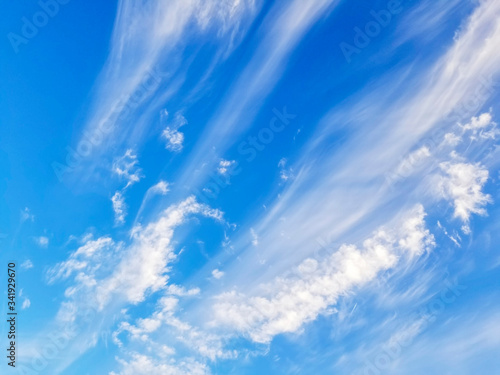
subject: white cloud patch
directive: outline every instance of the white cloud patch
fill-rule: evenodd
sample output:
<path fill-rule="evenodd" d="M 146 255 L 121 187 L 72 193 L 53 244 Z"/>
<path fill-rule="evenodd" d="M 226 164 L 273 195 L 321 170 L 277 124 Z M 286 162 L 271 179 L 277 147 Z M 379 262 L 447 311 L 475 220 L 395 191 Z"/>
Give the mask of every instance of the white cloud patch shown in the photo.
<path fill-rule="evenodd" d="M 133 226 L 137 225 L 138 221 L 142 218 L 142 214 L 147 204 L 151 198 L 157 195 L 165 196 L 170 190 L 170 184 L 164 180 L 160 180 L 158 183 L 150 187 L 147 191 L 143 199 L 140 207 L 137 212 L 135 221 Z"/>
<path fill-rule="evenodd" d="M 454 133 L 450 132 L 450 133 L 445 134 L 444 139 L 445 144 L 447 144 L 451 146 L 457 146 L 462 140 L 461 136 L 458 135 Z"/>
<path fill-rule="evenodd" d="M 220 279 L 224 276 L 224 272 L 221 271 L 217 269 L 214 269 L 212 272 L 212 276 L 216 279 Z"/>
<path fill-rule="evenodd" d="M 252 245 L 254 246 L 258 246 L 259 244 L 259 239 L 257 234 L 253 228 L 251 228 L 250 231 L 252 238 Z"/>
<path fill-rule="evenodd" d="M 223 220 L 221 211 L 211 209 L 207 206 L 197 203 L 194 197 L 190 197 L 181 203 L 170 207 L 164 211 L 159 220 L 150 224 L 144 228 L 136 229 L 133 234 L 134 241 L 126 256 L 117 267 L 113 275 L 99 285 L 97 295 L 101 303 L 105 303 L 109 296 L 116 293 L 124 295 L 129 302 L 136 303 L 143 300 L 145 292 L 149 290 L 153 292 L 162 288 L 166 285 L 168 278 L 166 274 L 168 263 L 176 258 L 171 242 L 175 227 L 183 223 L 188 215 L 199 214 L 219 220 Z"/>
<path fill-rule="evenodd" d="M 113 245 L 114 243 L 111 238 L 107 237 L 102 237 L 96 240 L 92 240 L 92 236 L 85 239 L 85 244 L 78 248 L 74 255 L 76 256 L 82 255 L 81 256 L 86 258 L 90 258 L 104 249 Z"/>
<path fill-rule="evenodd" d="M 127 207 L 122 192 L 118 191 L 117 190 L 111 199 L 113 208 L 113 209 L 115 216 L 115 225 L 120 225 L 124 223 L 125 222 L 125 218 L 127 214 Z"/>
<path fill-rule="evenodd" d="M 49 244 L 49 238 L 45 236 L 35 237 L 35 241 L 40 247 L 44 248 L 47 248 Z"/>
<path fill-rule="evenodd" d="M 456 146 L 462 142 L 463 138 L 467 135 L 470 142 L 485 140 L 495 140 L 500 133 L 497 127 L 497 123 L 493 121 L 492 115 L 490 112 L 486 112 L 476 117 L 472 117 L 470 121 L 463 125 L 458 123 L 458 129 L 454 132 L 447 133 L 444 137 L 444 143 L 452 146 Z"/>
<path fill-rule="evenodd" d="M 461 242 L 461 239 L 459 235 L 457 233 L 456 237 L 449 234 L 447 229 L 439 222 L 441 221 L 437 221 L 437 224 L 438 226 L 443 232 L 457 247 L 461 247 L 460 240 Z"/>
<path fill-rule="evenodd" d="M 434 236 L 425 227 L 425 223 L 424 219 L 426 215 L 422 206 L 418 205 L 414 210 L 403 222 L 400 229 L 400 238 L 398 242 L 399 247 L 406 252 L 412 257 L 419 256 L 435 247 L 435 243 Z"/>
<path fill-rule="evenodd" d="M 280 169 L 280 178 L 284 181 L 286 181 L 294 177 L 293 170 L 292 168 L 288 168 L 286 167 L 287 163 L 288 162 L 286 158 L 281 158 L 278 164 L 278 166 Z"/>
<path fill-rule="evenodd" d="M 72 277 L 74 282 L 65 291 L 66 300 L 60 306 L 56 319 L 57 324 L 76 326 L 87 323 L 81 321 L 84 317 L 81 312 L 90 310 L 103 317 L 119 313 L 126 304 L 138 304 L 157 291 L 163 290 L 164 294 L 156 315 L 146 319 L 138 320 L 135 326 L 125 322 L 113 338 L 116 343 L 121 344 L 117 337 L 120 332 L 129 332 L 132 339 L 140 340 L 142 346 L 149 345 L 149 352 L 158 353 L 159 344 L 153 343 L 149 338 L 160 326 L 157 320 L 176 331 L 171 335 L 181 341 L 183 346 L 188 347 L 205 357 L 213 358 L 223 356 L 222 345 L 217 337 L 205 334 L 174 317 L 173 312 L 177 303 L 177 296 L 189 297 L 200 293 L 198 288 L 186 289 L 179 286 L 168 285 L 170 267 L 180 254 L 175 249 L 176 244 L 173 240 L 175 228 L 184 223 L 192 216 L 199 215 L 219 221 L 223 221 L 222 213 L 196 201 L 195 197 L 189 197 L 183 201 L 173 205 L 162 211 L 156 220 L 143 227 L 138 225 L 130 232 L 130 244 L 116 243 L 106 236 L 95 240 L 90 238 L 66 260 L 49 269 L 47 276 L 49 283 Z M 163 372 L 180 369 L 180 374 L 191 374 L 198 372 L 196 365 L 190 366 L 189 357 L 174 363 L 169 359 L 166 365 L 161 352 L 162 362 L 155 362 L 156 366 L 143 368 L 149 375 L 158 370 L 160 374 L 177 372 Z M 99 326 L 92 332 L 82 333 L 78 342 L 72 342 L 72 347 L 80 353 L 94 345 Z M 139 369 L 132 366 L 132 371 L 125 365 L 118 374 L 140 374 Z"/>
<path fill-rule="evenodd" d="M 142 177 L 142 169 L 138 166 L 139 162 L 138 163 L 137 155 L 130 149 L 128 149 L 123 156 L 115 159 L 112 166 L 112 171 L 119 176 L 127 181 L 127 185 L 124 187 L 126 188 L 135 183 L 139 182 Z"/>
<path fill-rule="evenodd" d="M 296 332 L 306 323 L 314 320 L 320 314 L 326 312 L 328 307 L 336 303 L 341 295 L 366 284 L 375 278 L 377 274 L 395 266 L 400 256 L 413 257 L 431 249 L 434 245 L 434 238 L 425 227 L 423 207 L 419 205 L 409 213 L 398 228 L 392 230 L 378 229 L 371 238 L 364 241 L 361 249 L 354 245 L 342 245 L 339 250 L 326 259 L 320 260 L 309 258 L 302 262 L 293 272 L 291 276 L 276 278 L 272 284 L 260 285 L 265 294 L 258 296 L 249 296 L 233 291 L 220 294 L 214 309 L 214 324 L 236 331 L 259 343 L 269 343 L 275 335 L 288 332 Z"/>
<path fill-rule="evenodd" d="M 112 171 L 127 182 L 125 186 L 120 190 L 115 192 L 111 199 L 113 209 L 115 216 L 115 225 L 120 225 L 124 224 L 127 213 L 127 206 L 125 202 L 124 194 L 129 187 L 140 181 L 143 176 L 142 170 L 139 166 L 139 162 L 136 154 L 130 149 L 128 149 L 123 156 L 115 159 L 112 166 Z"/>
<path fill-rule="evenodd" d="M 468 233 L 470 229 L 468 225 L 471 214 L 486 215 L 485 205 L 492 202 L 491 196 L 482 192 L 482 190 L 488 179 L 489 175 L 489 171 L 479 164 L 457 163 L 446 162 L 440 165 L 441 169 L 446 175 L 441 177 L 439 184 L 440 194 L 446 199 L 452 201 L 454 208 L 454 217 L 461 219 L 464 223 L 463 231 Z"/>
<path fill-rule="evenodd" d="M 179 113 L 177 113 L 172 121 L 167 122 L 167 120 L 169 115 L 167 111 L 163 109 L 161 116 L 162 122 L 165 122 L 169 123 L 162 132 L 162 136 L 166 141 L 166 149 L 173 152 L 178 152 L 182 151 L 183 147 L 184 139 L 184 134 L 179 131 L 179 127 L 180 128 L 188 123 L 184 116 Z"/>
<path fill-rule="evenodd" d="M 472 130 L 476 132 L 479 131 L 483 130 L 493 124 L 492 116 L 491 113 L 484 113 L 477 117 L 472 117 L 471 121 L 468 123 L 462 126 L 462 129 L 467 130 Z"/>
<path fill-rule="evenodd" d="M 235 161 L 234 160 L 230 160 L 232 161 L 222 159 L 221 161 L 220 159 L 219 165 L 217 169 L 218 173 L 222 175 L 226 175 L 230 169 L 235 163 Z"/>
<path fill-rule="evenodd" d="M 30 299 L 26 298 L 25 298 L 22 304 L 22 308 L 23 310 L 29 308 L 31 306 L 31 302 Z"/>

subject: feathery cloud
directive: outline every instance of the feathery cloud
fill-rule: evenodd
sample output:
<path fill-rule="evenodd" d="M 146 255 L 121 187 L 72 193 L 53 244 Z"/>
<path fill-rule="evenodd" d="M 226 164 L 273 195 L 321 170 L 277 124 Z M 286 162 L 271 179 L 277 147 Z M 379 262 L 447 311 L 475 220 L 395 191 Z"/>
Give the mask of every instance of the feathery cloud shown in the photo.
<path fill-rule="evenodd" d="M 127 181 L 125 188 L 127 188 L 133 184 L 139 182 L 142 177 L 142 169 L 138 167 L 139 162 L 135 153 L 130 149 L 128 149 L 123 156 L 115 159 L 112 166 L 112 170 L 114 173 Z"/>
<path fill-rule="evenodd" d="M 212 276 L 216 279 L 220 279 L 224 276 L 224 272 L 221 271 L 217 269 L 214 269 L 212 272 Z"/>
<path fill-rule="evenodd" d="M 113 209 L 115 216 L 115 225 L 120 225 L 124 223 L 125 222 L 125 218 L 127 214 L 127 208 L 124 197 L 120 191 L 116 191 L 112 198 L 111 198 Z"/>
<path fill-rule="evenodd" d="M 440 191 L 443 197 L 452 202 L 455 210 L 454 217 L 461 219 L 464 224 L 464 232 L 470 233 L 469 224 L 471 214 L 486 215 L 485 205 L 492 202 L 491 196 L 482 192 L 482 190 L 488 179 L 489 173 L 481 164 L 457 163 L 446 162 L 439 165 L 445 174 L 440 181 Z"/>
<path fill-rule="evenodd" d="M 165 146 L 168 150 L 176 153 L 182 151 L 183 147 L 184 139 L 184 134 L 179 131 L 180 128 L 188 123 L 184 116 L 179 113 L 177 113 L 172 121 L 166 122 L 169 115 L 165 109 L 161 114 L 162 119 L 162 123 L 168 123 L 162 133 L 162 137 L 167 141 Z"/>
<path fill-rule="evenodd" d="M 399 257 L 415 257 L 434 247 L 434 238 L 425 227 L 423 207 L 419 205 L 409 212 L 399 227 L 391 230 L 380 228 L 372 237 L 365 240 L 361 248 L 354 245 L 342 245 L 339 250 L 325 259 L 318 260 L 311 258 L 304 260 L 288 277 L 278 277 L 270 283 L 260 286 L 260 290 L 264 291 L 264 295 L 247 296 L 235 291 L 223 293 L 217 297 L 217 302 L 214 308 L 214 323 L 243 334 L 258 343 L 268 343 L 278 334 L 299 331 L 304 324 L 313 320 L 320 314 L 326 312 L 328 307 L 335 304 L 340 296 L 373 280 L 378 274 L 395 266 Z"/>

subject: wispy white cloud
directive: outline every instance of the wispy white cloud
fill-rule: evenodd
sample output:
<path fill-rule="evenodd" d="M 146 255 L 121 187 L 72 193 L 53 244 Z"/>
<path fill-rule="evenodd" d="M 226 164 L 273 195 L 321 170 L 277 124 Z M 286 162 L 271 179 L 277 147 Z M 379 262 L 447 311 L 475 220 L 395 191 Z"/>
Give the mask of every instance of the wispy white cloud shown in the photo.
<path fill-rule="evenodd" d="M 143 176 L 143 171 L 139 166 L 139 162 L 136 154 L 130 149 L 125 151 L 124 155 L 115 159 L 112 166 L 113 173 L 126 181 L 126 185 L 120 190 L 115 192 L 111 199 L 113 209 L 115 217 L 115 225 L 119 226 L 125 223 L 125 219 L 127 214 L 127 206 L 125 202 L 124 194 L 130 186 L 140 181 Z"/>
<path fill-rule="evenodd" d="M 102 237 L 95 240 L 91 237 L 85 239 L 85 243 L 72 253 L 67 260 L 58 264 L 47 271 L 48 282 L 53 283 L 58 280 L 62 279 L 66 279 L 73 275 L 86 270 L 89 275 L 99 268 L 99 264 L 92 264 L 91 259 L 98 259 L 101 261 L 109 260 L 108 256 L 110 255 L 115 247 L 119 249 L 119 245 L 114 243 L 110 237 Z M 85 281 L 89 281 L 88 277 Z"/>
<path fill-rule="evenodd" d="M 28 259 L 21 264 L 21 268 L 22 268 L 27 270 L 33 268 L 34 266 L 31 260 Z"/>
<path fill-rule="evenodd" d="M 142 144 L 151 125 L 151 117 L 160 110 L 168 100 L 178 93 L 179 89 L 185 81 L 190 63 L 182 59 L 184 50 L 192 38 L 210 34 L 215 36 L 216 48 L 209 56 L 203 55 L 204 65 L 200 68 L 206 72 L 201 82 L 205 82 L 217 62 L 225 59 L 228 55 L 241 40 L 256 14 L 257 4 L 254 0 L 208 1 L 194 0 L 154 1 L 140 4 L 130 0 L 121 0 L 118 4 L 108 59 L 99 77 L 84 134 L 80 142 L 90 139 L 99 139 L 93 144 L 91 155 L 85 156 L 85 162 L 78 171 L 87 175 L 92 174 L 100 160 L 107 155 L 108 150 L 135 147 Z M 167 134 L 179 148 L 180 134 L 173 130 Z M 199 86 L 196 81 L 191 89 L 197 91 Z"/>
<path fill-rule="evenodd" d="M 156 195 L 160 195 L 163 196 L 167 194 L 170 190 L 170 184 L 164 180 L 160 180 L 158 183 L 150 187 L 145 194 L 140 207 L 137 213 L 133 227 L 137 226 L 139 222 L 142 218 L 142 214 L 149 201 Z"/>
<path fill-rule="evenodd" d="M 169 285 L 169 286 L 167 290 L 168 294 L 176 296 L 192 296 L 197 295 L 201 292 L 199 288 L 194 288 L 187 290 L 184 287 L 173 284 Z"/>
<path fill-rule="evenodd" d="M 61 278 L 67 278 L 75 273 L 80 279 L 78 287 L 84 290 L 92 289 L 91 293 L 97 301 L 99 307 L 103 308 L 114 297 L 133 303 L 137 303 L 143 301 L 147 292 L 152 293 L 166 287 L 168 279 L 168 265 L 177 257 L 172 242 L 175 228 L 183 223 L 189 215 L 197 214 L 222 221 L 222 213 L 197 202 L 194 197 L 190 197 L 185 200 L 164 210 L 157 221 L 151 223 L 144 227 L 135 227 L 131 233 L 132 243 L 125 250 L 121 249 L 124 244 L 114 242 L 108 237 L 103 237 L 96 240 L 91 239 L 72 254 L 67 261 L 58 264 L 48 272 L 49 280 L 53 282 Z M 103 269 L 101 265 L 105 260 L 107 266 Z M 117 258 L 116 253 L 119 249 L 121 256 Z M 95 281 L 96 278 L 101 278 L 97 286 Z M 102 275 L 105 270 L 112 273 Z"/>
<path fill-rule="evenodd" d="M 473 143 L 478 142 L 482 142 L 486 140 L 495 140 L 500 133 L 500 132 L 497 128 L 497 124 L 493 120 L 492 112 L 485 112 L 476 117 L 474 116 L 465 124 L 458 123 L 457 128 L 445 134 L 444 139 L 445 144 L 455 147 L 465 142 L 468 150 Z"/>
<path fill-rule="evenodd" d="M 459 235 L 453 236 L 449 234 L 447 229 L 438 221 L 437 224 L 439 228 L 443 230 L 443 232 L 457 247 L 461 247 L 460 240 L 461 242 L 461 239 Z"/>
<path fill-rule="evenodd" d="M 169 190 L 169 186 L 168 182 L 161 180 L 155 185 L 150 188 L 151 193 L 156 194 L 165 195 L 167 194 Z"/>
<path fill-rule="evenodd" d="M 259 239 L 257 234 L 253 228 L 250 228 L 250 233 L 252 237 L 252 245 L 254 246 L 258 246 L 259 244 Z"/>
<path fill-rule="evenodd" d="M 21 222 L 29 221 L 33 222 L 35 218 L 35 216 L 33 215 L 28 207 L 26 207 L 22 210 L 21 211 L 20 215 L 21 219 Z"/>
<path fill-rule="evenodd" d="M 318 260 L 311 258 L 304 260 L 293 272 L 293 276 L 279 277 L 265 285 L 261 285 L 259 289 L 266 292 L 252 296 L 247 296 L 236 291 L 226 292 L 217 297 L 217 302 L 214 308 L 214 324 L 220 325 L 245 335 L 259 343 L 269 343 L 276 334 L 298 331 L 304 324 L 313 320 L 321 313 L 325 313 L 328 307 L 335 304 L 340 296 L 373 280 L 379 273 L 395 266 L 400 256 L 411 257 L 417 256 L 435 246 L 433 237 L 425 227 L 423 206 L 418 206 L 408 214 L 400 226 L 390 230 L 381 228 L 370 238 L 365 240 L 361 249 L 353 245 L 344 245 L 336 252 L 327 258 Z"/>
<path fill-rule="evenodd" d="M 142 177 L 142 169 L 138 167 L 139 162 L 136 154 L 130 149 L 126 150 L 124 155 L 115 159 L 112 166 L 112 171 L 121 178 L 123 178 L 127 183 L 125 187 L 126 189 L 133 184 L 139 182 Z"/>
<path fill-rule="evenodd" d="M 90 236 L 86 236 L 84 243 L 64 261 L 49 269 L 46 276 L 50 284 L 60 280 L 74 280 L 65 291 L 66 300 L 61 304 L 54 323 L 55 327 L 73 327 L 78 330 L 82 323 L 82 311 L 101 315 L 108 325 L 113 324 L 106 319 L 112 314 L 118 314 L 123 306 L 140 303 L 152 294 L 161 290 L 165 292 L 165 301 L 174 300 L 178 297 L 189 297 L 199 294 L 198 288 L 186 289 L 182 287 L 168 284 L 170 267 L 180 254 L 175 249 L 176 244 L 173 239 L 175 229 L 195 215 L 211 218 L 219 222 L 223 222 L 223 213 L 198 202 L 192 196 L 163 210 L 156 220 L 143 227 L 138 225 L 130 232 L 130 243 L 115 242 L 109 237 L 94 239 Z M 67 350 L 68 355 L 64 363 L 58 363 L 56 372 L 60 372 L 84 351 L 95 345 L 95 330 L 79 334 L 79 341 L 71 341 Z M 194 349 L 201 344 L 197 338 L 200 334 L 193 328 L 189 330 Z M 208 353 L 212 349 L 216 354 L 218 350 L 212 344 L 200 346 L 197 350 Z M 182 330 L 185 325 L 177 319 L 172 319 L 169 324 Z M 35 339 L 31 345 L 43 345 L 43 341 L 39 342 Z"/>
<path fill-rule="evenodd" d="M 84 258 L 90 258 L 94 256 L 100 252 L 114 245 L 113 240 L 109 237 L 102 237 L 96 240 L 93 240 L 93 236 L 89 236 L 81 240 L 85 243 L 80 247 L 78 248 L 74 254 L 75 257 L 80 256 Z"/>
<path fill-rule="evenodd" d="M 166 209 L 157 221 L 149 224 L 143 228 L 135 228 L 132 234 L 133 242 L 126 256 L 116 268 L 112 276 L 101 282 L 97 289 L 96 296 L 101 306 L 113 295 L 121 295 L 132 303 L 142 302 L 147 291 L 154 292 L 164 287 L 167 283 L 168 276 L 164 273 L 168 270 L 167 266 L 176 256 L 171 244 L 174 228 L 182 224 L 188 215 L 197 214 L 213 218 L 217 220 L 222 220 L 222 213 L 197 202 L 194 197 L 190 197 L 179 204 Z"/>
<path fill-rule="evenodd" d="M 212 272 L 212 276 L 216 279 L 220 279 L 224 276 L 224 272 L 223 272 L 218 269 L 214 269 Z"/>
<path fill-rule="evenodd" d="M 184 116 L 179 113 L 176 114 L 173 120 L 167 121 L 169 115 L 167 111 L 163 110 L 161 114 L 162 122 L 167 124 L 162 132 L 162 136 L 166 141 L 165 148 L 173 152 L 180 152 L 183 148 L 184 138 L 184 134 L 179 131 L 180 128 L 188 123 Z"/>
<path fill-rule="evenodd" d="M 127 208 L 124 197 L 120 191 L 116 191 L 112 198 L 111 198 L 113 209 L 115 216 L 115 225 L 120 225 L 124 223 L 127 212 L 126 213 Z"/>
<path fill-rule="evenodd" d="M 180 311 L 179 299 L 168 294 L 159 299 L 155 310 L 149 317 L 137 319 L 133 325 L 126 321 L 120 324 L 118 330 L 113 333 L 114 341 L 120 346 L 124 345 L 120 339 L 123 333 L 127 333 L 127 339 L 134 341 L 139 341 L 145 346 L 156 347 L 160 344 L 155 340 L 155 336 L 158 340 L 164 341 L 165 335 L 174 339 L 169 341 L 171 345 L 176 341 L 190 350 L 193 355 L 200 356 L 204 362 L 208 359 L 212 361 L 222 358 L 227 359 L 236 357 L 236 351 L 232 350 L 226 350 L 223 345 L 223 337 L 201 330 L 178 318 L 177 315 Z"/>
<path fill-rule="evenodd" d="M 119 359 L 119 363 L 122 368 L 119 372 L 110 371 L 110 375 L 189 375 L 208 375 L 210 372 L 207 366 L 192 359 L 179 362 L 168 363 L 142 354 L 133 353 L 129 361 Z"/>
<path fill-rule="evenodd" d="M 461 126 L 463 133 L 470 131 L 470 135 L 469 136 L 470 140 L 475 140 L 479 138 L 486 139 L 495 139 L 500 132 L 496 127 L 497 124 L 493 121 L 492 114 L 488 112 L 486 112 L 477 117 L 472 117 L 471 121 L 466 124 Z"/>
<path fill-rule="evenodd" d="M 230 169 L 235 163 L 235 161 L 233 160 L 226 160 L 222 159 L 221 161 L 220 159 L 219 165 L 217 169 L 218 173 L 222 175 L 226 175 Z"/>
<path fill-rule="evenodd" d="M 437 3 L 429 0 L 425 0 L 420 2 L 406 13 L 403 20 L 399 25 L 396 33 L 397 37 L 395 44 L 397 46 L 406 42 L 411 41 L 422 43 L 430 42 L 439 36 L 439 35 L 447 25 L 447 21 L 454 12 L 458 12 L 461 7 L 465 5 L 458 0 L 452 0 L 441 3 Z M 409 3 L 404 6 L 410 6 Z"/>

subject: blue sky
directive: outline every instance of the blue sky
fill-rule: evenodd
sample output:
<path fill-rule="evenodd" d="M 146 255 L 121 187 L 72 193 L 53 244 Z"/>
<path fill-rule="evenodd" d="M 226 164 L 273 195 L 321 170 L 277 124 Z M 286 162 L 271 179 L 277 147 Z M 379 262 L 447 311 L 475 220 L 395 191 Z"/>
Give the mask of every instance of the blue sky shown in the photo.
<path fill-rule="evenodd" d="M 1 14 L 0 127 L 0 256 L 2 263 L 17 262 L 18 339 L 16 369 L 2 363 L 2 373 L 23 374 L 191 375 L 214 374 L 498 374 L 500 341 L 499 167 L 500 3 L 494 0 L 444 1 L 227 0 L 109 1 L 43 0 L 39 2 L 7 2 Z M 7 324 L 1 324 L 1 341 L 7 345 Z M 7 316 L 7 293 L 3 293 L 2 316 Z"/>

